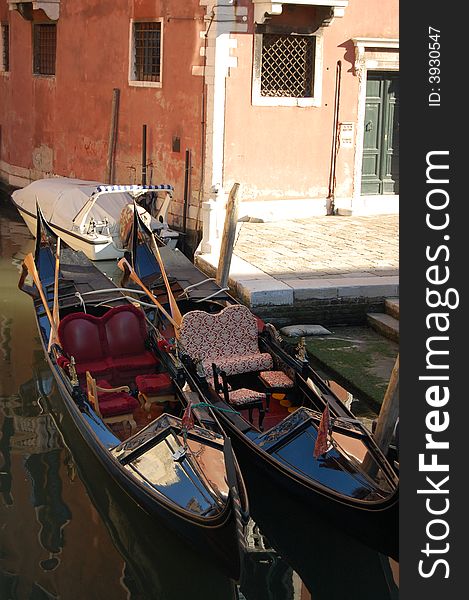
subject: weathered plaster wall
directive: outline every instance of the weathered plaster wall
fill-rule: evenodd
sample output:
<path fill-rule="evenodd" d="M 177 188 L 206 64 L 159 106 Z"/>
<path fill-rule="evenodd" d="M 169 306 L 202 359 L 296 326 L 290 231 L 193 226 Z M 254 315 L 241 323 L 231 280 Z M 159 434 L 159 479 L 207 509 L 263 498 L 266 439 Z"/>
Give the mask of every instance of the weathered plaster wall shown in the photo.
<path fill-rule="evenodd" d="M 325 198 L 328 192 L 333 134 L 334 106 L 337 60 L 342 62 L 339 122 L 354 122 L 356 130 L 358 99 L 358 80 L 353 68 L 355 57 L 352 37 L 398 38 L 398 1 L 393 0 L 377 5 L 374 0 L 351 0 L 342 18 L 336 18 L 330 26 L 323 28 L 323 52 L 322 85 L 322 101 L 320 106 L 305 107 L 269 106 L 253 106 L 251 102 L 254 39 L 253 33 L 232 35 L 236 40 L 237 46 L 231 53 L 238 58 L 238 67 L 231 70 L 226 82 L 226 97 L 227 105 L 225 127 L 224 188 L 228 191 L 234 181 L 243 182 L 243 199 L 269 200 L 293 198 Z M 354 148 L 339 148 L 336 169 L 336 196 L 351 196 L 353 191 Z M 312 9 L 284 6 L 282 15 L 274 18 L 269 22 L 303 22 L 312 15 Z"/>
<path fill-rule="evenodd" d="M 94 0 L 79 0 L 72 2 L 62 2 L 57 27 L 57 57 L 55 77 L 32 76 L 32 44 L 31 23 L 23 19 L 17 11 L 10 12 L 10 76 L 0 78 L 2 148 L 0 158 L 0 176 L 10 179 L 10 183 L 20 185 L 30 180 L 54 174 L 89 179 L 103 180 L 106 169 L 113 89 L 120 89 L 120 100 L 115 161 L 115 183 L 141 182 L 142 144 L 142 125 L 147 124 L 147 183 L 170 183 L 176 187 L 173 224 L 179 225 L 182 213 L 185 149 L 192 150 L 192 220 L 197 216 L 198 192 L 200 180 L 202 101 L 202 78 L 192 76 L 192 66 L 201 64 L 199 31 L 205 27 L 202 20 L 205 12 L 197 0 L 182 3 L 175 0 L 103 0 L 97 4 Z M 130 19 L 164 17 L 163 33 L 164 37 L 162 87 L 133 87 L 128 84 Z M 180 137 L 180 152 L 172 152 L 173 137 Z M 34 11 L 35 19 L 45 18 L 43 11 Z M 6 11 L 2 1 L 2 19 Z"/>

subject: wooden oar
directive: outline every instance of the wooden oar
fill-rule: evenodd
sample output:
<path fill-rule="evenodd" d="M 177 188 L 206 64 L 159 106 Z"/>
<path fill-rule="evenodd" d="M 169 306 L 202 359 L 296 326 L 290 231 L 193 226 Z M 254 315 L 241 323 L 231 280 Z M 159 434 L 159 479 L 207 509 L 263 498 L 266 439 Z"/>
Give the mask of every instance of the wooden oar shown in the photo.
<path fill-rule="evenodd" d="M 167 291 L 168 297 L 173 318 L 177 323 L 179 328 L 182 321 L 182 316 L 178 306 L 171 289 L 162 258 L 160 252 L 153 235 L 151 237 L 152 247 L 160 267 Z"/>
<path fill-rule="evenodd" d="M 58 283 L 60 264 L 60 248 L 61 238 L 59 237 L 57 238 L 56 251 L 55 274 L 54 281 L 54 287 L 53 310 L 52 315 L 55 327 L 55 331 L 56 331 L 58 335 L 58 329 L 60 320 L 59 313 L 58 290 Z M 50 339 L 49 337 L 48 351 L 50 351 L 51 346 L 54 341 L 53 338 L 53 329 L 51 329 Z M 58 342 L 58 339 L 54 340 Z"/>
<path fill-rule="evenodd" d="M 129 263 L 124 257 L 118 263 L 119 268 L 123 271 L 128 270 L 130 274 L 130 278 L 142 288 L 152 301 L 161 311 L 172 324 L 175 328 L 176 336 L 178 332 L 179 325 L 160 303 L 153 294 L 143 283 L 140 279 L 137 274 Z"/>
<path fill-rule="evenodd" d="M 51 326 L 51 336 L 53 340 L 57 340 L 57 334 L 56 327 L 47 302 L 37 270 L 32 253 L 29 253 L 24 259 L 23 263 L 27 268 L 29 273 L 32 277 L 35 284 L 37 288 L 47 316 Z"/>

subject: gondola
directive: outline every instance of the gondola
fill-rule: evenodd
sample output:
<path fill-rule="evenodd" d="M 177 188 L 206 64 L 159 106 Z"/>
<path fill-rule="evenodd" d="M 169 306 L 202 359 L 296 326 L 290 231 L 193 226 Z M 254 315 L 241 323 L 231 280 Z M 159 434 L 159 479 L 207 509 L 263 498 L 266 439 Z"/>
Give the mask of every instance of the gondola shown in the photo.
<path fill-rule="evenodd" d="M 120 289 L 83 254 L 67 247 L 48 225 L 38 206 L 35 254 L 25 257 L 18 287 L 32 297 L 41 343 L 63 403 L 63 408 L 70 416 L 81 440 L 114 480 L 121 491 L 146 513 L 155 518 L 190 543 L 234 579 L 239 579 L 244 544 L 243 528 L 247 518 L 248 506 L 243 481 L 228 438 L 218 429 L 209 430 L 197 423 L 197 415 L 182 414 L 183 405 L 180 401 L 185 392 L 178 381 L 173 381 L 157 357 L 157 343 L 151 321 L 156 305 L 139 301 L 139 295 Z M 163 407 L 164 413 L 150 421 L 153 398 Z M 80 444 L 74 444 L 71 450 L 80 453 Z M 33 279 L 33 285 L 28 284 L 28 275 Z"/>
<path fill-rule="evenodd" d="M 155 519 L 141 511 L 129 495 L 122 493 L 118 483 L 105 468 L 97 464 L 91 448 L 85 446 L 71 458 L 68 448 L 66 452 L 68 471 L 77 471 L 86 491 L 109 533 L 113 543 L 124 561 L 123 578 L 132 598 L 161 598 L 165 600 L 179 600 L 183 598 L 211 600 L 235 599 L 235 583 L 213 564 L 206 560 L 206 556 L 197 549 L 183 543 L 166 527 L 163 519 Z M 63 402 L 49 368 L 45 365 L 35 370 L 36 399 L 39 391 L 40 404 L 44 414 L 51 418 L 49 412 L 56 415 L 61 434 L 70 448 L 80 443 L 80 435 Z M 180 577 L 182 564 L 188 576 Z"/>
<path fill-rule="evenodd" d="M 330 522 L 372 548 L 393 558 L 398 559 L 398 475 L 365 428 L 341 402 L 309 364 L 304 347 L 288 348 L 271 324 L 265 324 L 214 282 L 206 277 L 179 253 L 156 247 L 151 233 L 136 214 L 132 236 L 131 270 L 140 274 L 155 293 L 162 289 L 160 261 L 164 262 L 170 284 L 182 314 L 180 326 L 176 331 L 164 318 L 160 319 L 160 331 L 170 341 L 162 353 L 170 362 L 177 355 L 189 389 L 213 408 L 232 441 L 243 472 L 255 473 L 260 482 L 265 478 L 301 503 L 304 509 Z"/>

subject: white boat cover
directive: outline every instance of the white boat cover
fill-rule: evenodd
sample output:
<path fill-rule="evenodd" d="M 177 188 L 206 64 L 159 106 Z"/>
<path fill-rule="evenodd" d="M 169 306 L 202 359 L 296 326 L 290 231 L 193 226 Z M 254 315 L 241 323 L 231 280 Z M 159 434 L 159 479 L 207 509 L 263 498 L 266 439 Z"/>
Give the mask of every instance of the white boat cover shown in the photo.
<path fill-rule="evenodd" d="M 15 203 L 34 215 L 36 214 L 36 198 L 47 221 L 52 224 L 69 231 L 73 229 L 72 221 L 87 202 L 92 194 L 97 191 L 97 187 L 106 184 L 96 181 L 89 181 L 60 177 L 54 177 L 35 181 L 24 188 L 14 191 L 12 195 Z M 133 203 L 133 198 L 127 191 L 101 194 L 92 207 L 86 220 L 88 224 L 91 218 L 97 221 L 103 221 L 106 217 L 109 222 L 109 232 L 112 237 L 119 237 L 119 224 L 121 213 L 124 207 Z M 161 229 L 161 224 L 151 216 L 151 229 Z"/>

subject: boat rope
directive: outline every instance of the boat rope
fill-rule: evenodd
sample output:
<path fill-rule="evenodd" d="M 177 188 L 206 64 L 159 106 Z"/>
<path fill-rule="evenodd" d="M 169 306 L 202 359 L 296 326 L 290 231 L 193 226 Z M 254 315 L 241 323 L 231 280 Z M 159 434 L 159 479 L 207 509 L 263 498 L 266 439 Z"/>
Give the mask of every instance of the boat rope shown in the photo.
<path fill-rule="evenodd" d="M 187 291 L 199 286 L 200 285 L 207 282 L 211 281 L 215 281 L 216 278 L 212 277 L 211 278 L 207 278 L 199 282 L 188 286 L 183 289 L 181 295 L 186 293 Z"/>
<path fill-rule="evenodd" d="M 77 297 L 81 304 L 83 309 L 83 312 L 86 313 L 86 305 L 81 293 L 77 291 L 75 293 L 76 298 Z"/>
<path fill-rule="evenodd" d="M 212 298 L 220 293 L 224 292 L 229 290 L 229 287 L 223 287 L 216 291 L 212 294 L 201 299 L 195 300 L 193 301 L 196 303 L 198 303 L 203 302 Z"/>
<path fill-rule="evenodd" d="M 183 299 L 181 298 L 190 299 L 189 291 L 205 283 L 212 281 L 216 281 L 216 278 L 212 277 L 211 278 L 207 278 L 197 283 L 188 286 L 184 288 L 180 294 L 178 295 L 177 299 Z M 199 303 L 208 300 L 217 295 L 221 293 L 229 290 L 229 287 L 220 288 L 213 293 L 201 299 L 194 300 L 195 303 Z"/>
<path fill-rule="evenodd" d="M 97 307 L 110 303 L 118 301 L 122 301 L 122 299 L 125 299 L 132 303 L 136 303 L 140 305 L 141 306 L 143 306 L 154 309 L 155 305 L 152 303 L 148 303 L 135 298 L 129 296 L 123 295 L 124 296 L 120 296 L 113 298 L 107 299 L 100 302 L 95 305 Z"/>
<path fill-rule="evenodd" d="M 88 295 L 92 295 L 104 293 L 105 293 L 128 292 L 140 295 L 145 295 L 139 289 L 133 288 L 114 287 L 112 288 L 107 288 L 94 290 L 86 292 L 82 292 L 82 296 Z"/>

